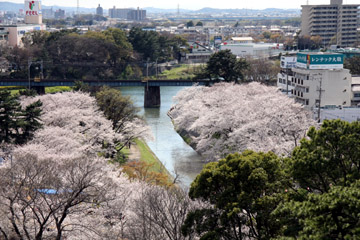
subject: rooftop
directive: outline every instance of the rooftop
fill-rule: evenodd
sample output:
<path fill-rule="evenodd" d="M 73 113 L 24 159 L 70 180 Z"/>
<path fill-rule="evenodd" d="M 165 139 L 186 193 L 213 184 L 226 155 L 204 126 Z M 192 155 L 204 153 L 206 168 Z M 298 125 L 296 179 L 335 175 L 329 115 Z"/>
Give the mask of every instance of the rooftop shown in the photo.
<path fill-rule="evenodd" d="M 340 53 L 326 52 L 299 52 L 299 54 L 314 55 L 320 55 L 318 56 L 325 55 L 341 55 Z"/>
<path fill-rule="evenodd" d="M 252 41 L 255 40 L 251 37 L 232 37 L 232 40 L 235 41 Z"/>

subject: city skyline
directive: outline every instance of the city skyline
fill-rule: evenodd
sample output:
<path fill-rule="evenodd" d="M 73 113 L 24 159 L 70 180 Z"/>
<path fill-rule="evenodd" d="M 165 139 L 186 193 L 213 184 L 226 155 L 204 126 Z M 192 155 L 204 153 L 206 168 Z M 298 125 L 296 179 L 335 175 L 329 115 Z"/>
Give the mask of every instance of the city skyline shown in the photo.
<path fill-rule="evenodd" d="M 305 5 L 307 1 L 305 0 L 290 1 L 286 0 L 277 0 L 275 5 L 273 1 L 261 0 L 257 0 L 244 3 L 239 1 L 231 1 L 225 6 L 222 1 L 208 0 L 199 0 L 195 2 L 190 0 L 175 1 L 157 0 L 150 0 L 146 1 L 140 0 L 134 0 L 130 2 L 122 2 L 111 0 L 85 0 L 80 0 L 80 7 L 92 8 L 96 8 L 99 4 L 105 9 L 112 8 L 114 5 L 118 8 L 130 8 L 139 7 L 141 8 L 150 7 L 166 9 L 176 9 L 179 3 L 181 9 L 197 10 L 203 8 L 207 7 L 211 8 L 230 9 L 230 8 L 235 9 L 235 8 L 242 9 L 264 9 L 269 8 L 292 9 L 300 9 L 301 5 Z M 48 6 L 53 6 L 76 7 L 76 0 L 68 1 L 47 0 L 43 0 L 41 4 Z M 309 5 L 324 4 L 329 4 L 331 0 L 309 0 Z M 358 3 L 358 0 L 343 0 L 344 4 L 354 4 Z M 8 2 L 19 3 L 23 3 L 23 0 L 8 0 Z"/>

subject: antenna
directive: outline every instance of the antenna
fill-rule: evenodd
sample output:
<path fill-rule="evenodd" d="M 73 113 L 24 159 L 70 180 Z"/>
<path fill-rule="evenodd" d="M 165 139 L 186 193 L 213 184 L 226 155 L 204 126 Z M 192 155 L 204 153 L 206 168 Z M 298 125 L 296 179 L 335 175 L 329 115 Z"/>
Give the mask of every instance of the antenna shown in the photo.
<path fill-rule="evenodd" d="M 177 15 L 180 16 L 180 5 L 178 3 L 177 10 Z"/>
<path fill-rule="evenodd" d="M 307 5 L 309 5 L 309 0 L 307 0 Z"/>
<path fill-rule="evenodd" d="M 77 15 L 79 18 L 79 0 L 77 0 Z"/>

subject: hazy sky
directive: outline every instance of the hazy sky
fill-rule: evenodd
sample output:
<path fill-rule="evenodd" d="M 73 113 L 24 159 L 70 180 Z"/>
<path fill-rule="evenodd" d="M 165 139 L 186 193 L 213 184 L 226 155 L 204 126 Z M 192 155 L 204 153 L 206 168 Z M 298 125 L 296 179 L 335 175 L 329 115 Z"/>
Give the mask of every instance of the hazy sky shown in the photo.
<path fill-rule="evenodd" d="M 200 9 L 205 7 L 220 8 L 243 8 L 254 9 L 277 8 L 301 8 L 301 4 L 306 4 L 306 0 L 230 0 L 226 1 L 216 0 L 126 0 L 88 0 L 80 0 L 80 7 L 94 8 L 100 3 L 103 8 L 110 8 L 115 5 L 117 8 L 134 7 L 138 6 L 141 8 L 145 7 L 168 8 L 176 9 L 178 4 L 180 4 L 180 8 L 185 9 Z M 42 0 L 42 4 L 49 6 L 53 5 L 64 6 L 70 6 L 75 7 L 77 3 L 77 0 L 65 0 L 61 1 L 57 0 Z M 309 4 L 329 4 L 331 0 L 309 0 Z M 352 4 L 356 3 L 359 4 L 359 0 L 342 0 L 346 4 Z M 6 1 L 21 3 L 25 1 L 19 0 L 3 0 Z"/>

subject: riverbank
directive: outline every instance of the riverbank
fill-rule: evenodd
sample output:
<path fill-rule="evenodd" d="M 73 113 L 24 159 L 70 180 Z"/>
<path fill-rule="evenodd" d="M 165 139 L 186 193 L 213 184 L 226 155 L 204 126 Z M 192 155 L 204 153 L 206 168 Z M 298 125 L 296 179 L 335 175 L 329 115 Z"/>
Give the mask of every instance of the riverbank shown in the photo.
<path fill-rule="evenodd" d="M 128 152 L 127 156 L 128 158 L 128 162 L 135 161 L 140 161 L 150 165 L 151 166 L 149 170 L 153 172 L 164 174 L 168 176 L 169 180 L 169 182 L 173 182 L 174 178 L 164 165 L 157 157 L 149 147 L 143 140 L 137 139 L 136 139 L 130 148 L 126 148 L 125 152 Z"/>
<path fill-rule="evenodd" d="M 173 98 L 180 91 L 187 88 L 175 86 L 177 87 L 161 87 L 161 104 L 160 108 L 144 108 L 144 87 L 125 87 L 119 88 L 124 96 L 130 96 L 136 106 L 141 110 L 139 115 L 143 116 L 147 123 L 151 128 L 154 139 L 150 141 L 146 141 L 146 143 L 152 151 L 173 176 L 178 176 L 178 182 L 180 182 L 182 186 L 189 187 L 197 175 L 201 172 L 204 163 L 203 158 L 194 151 L 180 136 L 175 130 L 170 118 L 167 115 L 167 113 L 174 103 Z"/>

